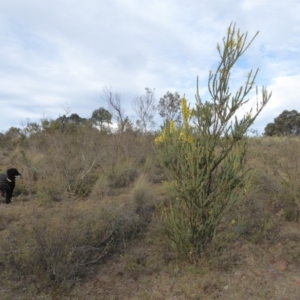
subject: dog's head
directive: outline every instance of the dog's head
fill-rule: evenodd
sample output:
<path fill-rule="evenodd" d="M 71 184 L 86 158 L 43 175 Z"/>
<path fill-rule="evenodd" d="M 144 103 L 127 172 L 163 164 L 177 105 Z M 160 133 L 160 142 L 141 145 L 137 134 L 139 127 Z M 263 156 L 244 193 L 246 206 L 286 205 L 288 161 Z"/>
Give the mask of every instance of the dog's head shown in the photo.
<path fill-rule="evenodd" d="M 17 169 L 13 168 L 9 169 L 7 171 L 7 178 L 11 180 L 15 180 L 15 178 L 21 176 L 21 175 L 18 171 Z"/>

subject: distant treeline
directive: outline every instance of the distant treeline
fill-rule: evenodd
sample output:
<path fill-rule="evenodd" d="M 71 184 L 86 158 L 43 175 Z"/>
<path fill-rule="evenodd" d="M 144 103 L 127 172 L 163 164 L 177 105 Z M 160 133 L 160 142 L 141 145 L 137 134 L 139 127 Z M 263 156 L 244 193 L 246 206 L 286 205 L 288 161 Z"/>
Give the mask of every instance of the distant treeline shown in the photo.
<path fill-rule="evenodd" d="M 67 108 L 64 114 L 55 119 L 43 119 L 39 122 L 30 122 L 29 119 L 23 128 L 11 127 L 5 132 L 0 133 L 0 138 L 12 138 L 22 136 L 28 136 L 43 132 L 61 131 L 62 133 L 68 131 L 73 131 L 83 126 L 85 127 L 96 128 L 101 131 L 110 132 L 119 132 L 132 131 L 142 133 L 152 132 L 158 124 L 153 120 L 158 112 L 164 121 L 173 119 L 176 122 L 180 122 L 181 115 L 180 112 L 180 96 L 176 91 L 175 93 L 167 92 L 156 104 L 155 89 L 145 88 L 145 94 L 137 97 L 133 100 L 132 105 L 133 110 L 136 114 L 136 121 L 131 120 L 125 111 L 122 105 L 121 97 L 119 93 L 113 93 L 109 88 L 104 88 L 104 94 L 103 98 L 108 104 L 108 109 L 101 107 L 93 111 L 90 118 L 84 118 L 76 113 L 71 113 L 71 109 Z"/>

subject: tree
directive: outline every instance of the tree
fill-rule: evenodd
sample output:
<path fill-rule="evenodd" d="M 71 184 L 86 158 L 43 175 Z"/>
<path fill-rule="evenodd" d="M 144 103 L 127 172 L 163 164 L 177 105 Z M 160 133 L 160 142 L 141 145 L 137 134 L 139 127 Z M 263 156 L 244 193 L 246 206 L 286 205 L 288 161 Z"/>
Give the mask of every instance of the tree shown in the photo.
<path fill-rule="evenodd" d="M 241 117 L 237 117 L 238 113 L 249 100 L 249 94 L 253 89 L 258 70 L 249 72 L 244 85 L 240 86 L 235 93 L 230 91 L 229 86 L 231 73 L 235 64 L 248 48 L 258 33 L 247 44 L 247 33 L 243 34 L 231 24 L 223 41 L 222 45 L 217 45 L 220 61 L 215 72 L 210 71 L 208 81 L 209 100 L 203 101 L 199 93 L 199 85 L 197 79 L 196 102 L 195 108 L 190 108 L 185 97 L 181 101 L 181 108 L 182 122 L 177 126 L 172 120 L 166 122 L 161 134 L 156 139 L 158 157 L 160 157 L 162 165 L 168 177 L 168 185 L 170 193 L 170 205 L 163 208 L 162 220 L 165 233 L 169 240 L 170 247 L 178 254 L 187 257 L 200 254 L 208 243 L 216 240 L 216 235 L 219 225 L 225 214 L 241 197 L 240 190 L 246 182 L 245 156 L 247 151 L 247 132 L 261 111 L 269 101 L 271 95 L 263 86 L 261 94 L 261 101 L 256 103 L 255 110 L 251 109 Z M 256 88 L 256 95 L 258 100 L 258 88 Z"/>
<path fill-rule="evenodd" d="M 176 123 L 180 122 L 181 117 L 180 110 L 180 96 L 177 91 L 173 94 L 168 91 L 162 98 L 160 98 L 159 102 L 157 107 L 160 115 L 163 118 L 167 121 L 172 120 L 176 122 Z"/>
<path fill-rule="evenodd" d="M 34 135 L 40 134 L 42 130 L 42 127 L 36 122 L 30 122 L 30 119 L 27 119 L 26 122 L 27 123 L 25 128 L 23 128 L 23 133 L 28 137 Z"/>
<path fill-rule="evenodd" d="M 5 137 L 9 139 L 17 138 L 21 136 L 22 136 L 22 130 L 20 128 L 14 127 L 10 127 L 9 130 L 8 129 L 5 133 Z"/>
<path fill-rule="evenodd" d="M 64 115 L 59 117 L 58 119 L 60 120 L 61 124 L 61 132 L 64 133 L 66 128 L 66 126 L 68 122 L 68 117 L 67 117 L 70 112 L 71 112 L 71 108 L 69 107 L 64 108 L 63 106 L 64 111 L 65 109 L 65 113 Z"/>
<path fill-rule="evenodd" d="M 111 124 L 112 115 L 110 112 L 102 107 L 100 108 L 93 111 L 91 119 L 94 124 L 100 126 L 100 130 L 102 131 L 105 123 Z"/>
<path fill-rule="evenodd" d="M 153 128 L 155 125 L 154 119 L 155 113 L 155 89 L 145 88 L 146 92 L 145 95 L 140 96 L 135 98 L 133 101 L 132 106 L 133 104 L 133 109 L 136 113 L 139 119 L 137 121 L 138 126 L 141 127 L 141 128 L 144 133 L 147 132 L 148 128 Z"/>
<path fill-rule="evenodd" d="M 70 122 L 74 124 L 78 124 L 87 120 L 85 118 L 81 118 L 78 114 L 74 113 L 70 115 L 68 119 L 69 119 Z"/>
<path fill-rule="evenodd" d="M 41 126 L 44 132 L 50 133 L 55 131 L 60 130 L 63 132 L 72 131 L 77 130 L 79 126 L 83 124 L 87 125 L 87 119 L 83 118 L 81 118 L 78 114 L 74 113 L 73 112 L 70 116 L 64 115 L 58 117 L 57 119 L 53 120 L 45 118 L 44 117 L 41 121 Z"/>
<path fill-rule="evenodd" d="M 284 110 L 279 116 L 275 118 L 273 123 L 268 123 L 265 129 L 264 135 L 269 136 L 280 136 L 295 135 L 299 136 L 300 134 L 300 113 L 299 113 L 295 110 L 290 111 Z"/>
<path fill-rule="evenodd" d="M 118 93 L 113 93 L 111 89 L 110 89 L 106 87 L 103 90 L 104 94 L 103 97 L 108 103 L 112 114 L 116 120 L 118 124 L 119 131 L 122 133 L 125 131 L 126 126 L 129 121 L 129 120 L 128 116 L 125 116 L 125 112 L 121 104 L 121 95 Z"/>

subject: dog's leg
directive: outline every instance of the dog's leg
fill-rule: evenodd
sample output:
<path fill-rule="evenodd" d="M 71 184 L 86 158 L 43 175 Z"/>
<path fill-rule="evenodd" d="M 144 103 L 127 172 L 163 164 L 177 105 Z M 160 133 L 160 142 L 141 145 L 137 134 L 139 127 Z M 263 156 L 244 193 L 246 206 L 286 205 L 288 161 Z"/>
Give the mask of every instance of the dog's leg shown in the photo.
<path fill-rule="evenodd" d="M 12 203 L 11 202 L 11 196 L 12 198 L 11 192 L 7 191 L 6 192 L 6 204 Z"/>

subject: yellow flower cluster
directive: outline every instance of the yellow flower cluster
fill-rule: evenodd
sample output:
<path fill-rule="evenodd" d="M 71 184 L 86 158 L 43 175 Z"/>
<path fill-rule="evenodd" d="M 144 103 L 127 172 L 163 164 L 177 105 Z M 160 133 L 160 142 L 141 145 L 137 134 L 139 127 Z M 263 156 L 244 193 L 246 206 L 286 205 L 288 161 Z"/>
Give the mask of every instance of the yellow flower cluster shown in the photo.
<path fill-rule="evenodd" d="M 163 132 L 161 135 L 156 137 L 154 141 L 156 144 L 162 143 L 165 139 L 165 135 Z"/>
<path fill-rule="evenodd" d="M 181 109 L 183 121 L 183 123 L 187 124 L 185 123 L 187 123 L 189 118 L 191 114 L 191 112 L 188 106 L 187 105 L 187 100 L 184 98 L 182 98 L 180 103 L 181 105 Z"/>
<path fill-rule="evenodd" d="M 167 130 L 169 130 L 169 133 L 174 133 L 175 131 L 175 125 L 173 120 L 170 120 L 167 125 L 168 125 L 168 128 L 164 128 L 161 135 L 155 138 L 155 140 L 154 140 L 156 144 L 157 144 L 161 143 L 165 141 L 167 136 Z"/>
<path fill-rule="evenodd" d="M 166 188 L 173 188 L 174 186 L 178 186 L 178 182 L 175 180 L 171 180 L 173 181 L 162 181 L 163 186 Z"/>
<path fill-rule="evenodd" d="M 179 130 L 175 128 L 174 120 L 170 120 L 165 127 L 162 132 L 161 135 L 155 138 L 155 143 L 158 144 L 164 142 L 167 138 L 168 134 L 176 133 L 176 129 L 177 131 Z M 184 127 L 185 129 L 189 127 L 189 122 L 188 124 L 189 119 L 192 114 L 192 110 L 190 110 L 187 104 L 187 100 L 183 97 L 180 102 L 181 106 L 181 111 Z M 183 142 L 192 143 L 193 139 L 191 135 L 187 135 L 184 131 L 180 131 L 179 136 L 179 140 Z"/>
<path fill-rule="evenodd" d="M 169 127 L 170 133 L 176 132 L 175 131 L 175 127 L 174 122 L 175 121 L 171 120 L 169 122 Z"/>
<path fill-rule="evenodd" d="M 191 135 L 186 135 L 186 133 L 182 131 L 181 131 L 179 136 L 180 140 L 184 142 L 191 143 L 193 142 L 193 139 Z"/>

